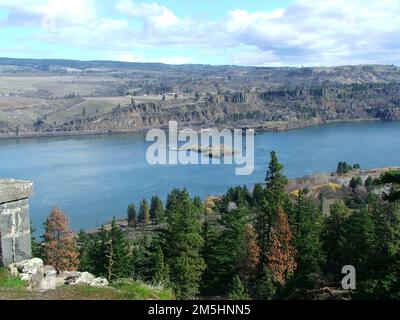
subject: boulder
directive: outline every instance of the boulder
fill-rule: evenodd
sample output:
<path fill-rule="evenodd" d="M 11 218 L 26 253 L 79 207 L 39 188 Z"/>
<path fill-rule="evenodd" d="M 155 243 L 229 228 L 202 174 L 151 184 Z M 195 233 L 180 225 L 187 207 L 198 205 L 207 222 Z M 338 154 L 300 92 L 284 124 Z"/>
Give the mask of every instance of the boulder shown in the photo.
<path fill-rule="evenodd" d="M 38 258 L 32 258 L 34 259 L 26 260 L 12 264 L 9 267 L 9 271 L 10 269 L 11 273 L 15 274 L 16 270 L 19 273 L 31 274 L 35 274 L 41 271 L 44 265 L 43 260 L 42 260 Z"/>
<path fill-rule="evenodd" d="M 53 266 L 47 265 L 43 267 L 44 275 L 47 277 L 56 276 L 57 274 L 57 272 Z"/>
<path fill-rule="evenodd" d="M 95 278 L 95 276 L 87 272 L 76 272 L 78 273 L 74 276 L 70 276 L 66 278 L 65 277 L 64 283 L 67 285 L 85 285 L 97 287 L 105 287 L 109 285 L 109 282 L 104 278 L 98 277 L 100 278 Z"/>
<path fill-rule="evenodd" d="M 45 276 L 44 274 L 38 273 L 33 275 L 32 274 L 32 278 L 30 282 L 30 287 L 28 287 L 32 290 L 44 292 L 43 291 L 53 290 L 56 289 L 56 277 L 54 274 L 49 276 Z"/>
<path fill-rule="evenodd" d="M 108 280 L 104 278 L 98 277 L 100 278 L 95 278 L 90 285 L 92 286 L 99 287 L 107 287 L 109 284 Z"/>

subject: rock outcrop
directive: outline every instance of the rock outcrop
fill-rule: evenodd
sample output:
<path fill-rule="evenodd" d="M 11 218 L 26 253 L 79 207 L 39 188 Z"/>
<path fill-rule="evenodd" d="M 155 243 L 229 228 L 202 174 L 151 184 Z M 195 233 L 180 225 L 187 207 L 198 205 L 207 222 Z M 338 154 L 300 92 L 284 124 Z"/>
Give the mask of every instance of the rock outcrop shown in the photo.
<path fill-rule="evenodd" d="M 13 275 L 28 283 L 28 289 L 38 291 L 42 291 L 53 290 L 62 285 L 84 285 L 98 287 L 105 287 L 109 285 L 107 279 L 101 277 L 97 278 L 88 272 L 69 272 L 69 271 L 58 273 L 53 266 L 45 265 L 41 259 L 37 258 L 33 258 L 33 259 L 22 261 L 9 265 L 8 268 Z"/>

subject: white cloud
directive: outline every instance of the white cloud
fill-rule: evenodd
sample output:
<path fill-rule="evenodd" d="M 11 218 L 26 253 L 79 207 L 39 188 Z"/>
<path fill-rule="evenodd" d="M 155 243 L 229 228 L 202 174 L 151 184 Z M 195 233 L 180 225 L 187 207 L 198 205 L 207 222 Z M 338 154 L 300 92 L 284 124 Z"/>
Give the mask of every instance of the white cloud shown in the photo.
<path fill-rule="evenodd" d="M 105 59 L 110 60 L 128 62 L 142 62 L 157 63 L 174 64 L 176 65 L 200 63 L 195 58 L 187 57 L 173 56 L 175 57 L 168 57 L 152 58 L 146 57 L 146 55 L 142 53 L 140 54 L 135 54 L 128 52 L 112 52 L 107 54 Z"/>
<path fill-rule="evenodd" d="M 1 7 L 9 10 L 10 14 L 8 18 L 8 23 L 16 25 L 41 25 L 43 19 L 50 17 L 55 20 L 60 24 L 65 25 L 76 24 L 83 25 L 92 20 L 97 16 L 97 7 L 94 0 L 70 0 L 66 1 L 54 0 L 35 0 L 37 1 L 21 0 L 10 1 L 4 0 L 0 0 Z"/>
<path fill-rule="evenodd" d="M 133 1 L 129 0 L 119 0 L 117 4 L 117 9 L 123 14 L 129 16 L 141 18 L 144 22 L 146 28 L 153 29 L 161 29 L 173 27 L 183 26 L 185 23 L 185 21 L 179 18 L 170 10 L 166 7 L 155 3 L 137 3 Z"/>
<path fill-rule="evenodd" d="M 156 57 L 159 61 L 188 62 L 194 59 L 207 63 L 207 52 L 223 63 L 229 63 L 267 65 L 328 65 L 362 63 L 391 63 L 400 64 L 400 0 L 381 0 L 377 1 L 363 0 L 297 0 L 287 8 L 268 11 L 250 12 L 241 8 L 227 12 L 224 18 L 217 21 L 193 21 L 189 18 L 179 16 L 169 8 L 159 3 L 140 2 L 140 0 L 115 0 L 115 8 L 119 14 L 118 19 L 107 16 L 99 10 L 94 0 L 40 0 L 34 1 L 20 0 L 8 1 L 0 0 L 0 5 L 8 9 L 10 13 L 8 19 L 3 24 L 39 26 L 40 17 L 51 15 L 56 17 L 56 28 L 50 32 L 45 29 L 34 39 L 48 43 L 60 43 L 75 47 L 102 50 L 110 48 L 122 54 L 121 58 L 133 58 L 129 53 L 144 49 L 153 50 L 155 54 L 159 49 L 176 48 L 177 58 Z M 178 53 L 181 48 L 189 48 L 198 52 L 196 57 L 186 57 Z M 137 57 L 149 62 L 142 54 Z"/>

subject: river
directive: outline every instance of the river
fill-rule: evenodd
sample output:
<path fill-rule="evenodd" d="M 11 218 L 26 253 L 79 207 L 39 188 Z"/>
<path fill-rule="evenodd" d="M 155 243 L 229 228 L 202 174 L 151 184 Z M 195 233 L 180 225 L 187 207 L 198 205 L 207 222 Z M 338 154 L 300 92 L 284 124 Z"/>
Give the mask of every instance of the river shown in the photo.
<path fill-rule="evenodd" d="M 372 122 L 370 123 L 345 123 L 325 125 L 290 131 L 258 134 L 255 138 L 255 170 L 251 176 L 236 176 L 234 165 L 165 165 L 151 166 L 146 161 L 146 151 L 150 143 L 145 141 L 145 134 L 120 134 L 70 137 L 55 137 L 0 140 L 0 177 L 33 180 L 35 190 L 34 195 L 30 200 L 31 218 L 35 227 L 39 229 L 53 206 L 58 206 L 69 216 L 72 227 L 76 230 L 93 228 L 111 220 L 113 216 L 124 217 L 129 203 L 134 202 L 138 206 L 140 199 L 145 198 L 150 199 L 155 193 L 165 199 L 168 192 L 175 187 L 181 188 L 186 187 L 192 195 L 203 196 L 223 193 L 231 186 L 247 184 L 251 186 L 256 182 L 263 182 L 269 152 L 274 149 L 285 168 L 285 174 L 290 177 L 299 177 L 316 172 L 330 172 L 335 170 L 338 162 L 360 163 L 363 169 L 390 166 L 400 166 L 400 122 Z"/>

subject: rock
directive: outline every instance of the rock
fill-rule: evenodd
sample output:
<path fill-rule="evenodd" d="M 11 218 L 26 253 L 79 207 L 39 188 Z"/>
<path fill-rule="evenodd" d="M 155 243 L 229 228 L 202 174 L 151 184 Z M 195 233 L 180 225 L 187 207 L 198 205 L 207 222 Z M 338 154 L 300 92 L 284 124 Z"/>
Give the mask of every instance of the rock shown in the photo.
<path fill-rule="evenodd" d="M 107 287 L 109 284 L 108 280 L 104 278 L 98 277 L 100 278 L 95 278 L 90 285 L 92 286 L 99 287 Z"/>
<path fill-rule="evenodd" d="M 87 285 L 91 285 L 91 284 L 95 278 L 93 275 L 87 272 L 81 272 L 83 273 L 78 273 L 79 275 L 80 276 L 76 279 L 74 284 L 80 284 Z"/>
<path fill-rule="evenodd" d="M 80 276 L 70 276 L 72 277 L 62 278 L 63 284 L 69 285 L 73 285 L 77 283 L 76 282 L 79 277 Z"/>
<path fill-rule="evenodd" d="M 72 277 L 78 277 L 79 275 L 77 271 L 64 271 L 60 273 L 60 277 L 63 277 L 65 279 Z"/>
<path fill-rule="evenodd" d="M 33 258 L 33 259 L 21 261 L 13 264 L 9 266 L 9 270 L 13 273 L 15 274 L 15 269 L 18 273 L 35 274 L 42 270 L 44 265 L 43 261 L 41 259 L 37 258 Z"/>
<path fill-rule="evenodd" d="M 97 287 L 105 287 L 109 285 L 109 282 L 104 278 L 100 278 L 102 277 L 97 278 L 93 275 L 88 272 L 77 272 L 76 276 L 72 276 L 65 278 L 64 283 L 64 284 L 69 285 L 85 285 Z"/>
<path fill-rule="evenodd" d="M 32 278 L 32 274 L 24 273 L 22 274 L 20 274 L 19 277 L 21 280 L 30 282 Z"/>
<path fill-rule="evenodd" d="M 44 265 L 43 272 L 44 270 L 44 275 L 48 277 L 52 276 L 56 276 L 57 274 L 57 272 L 53 266 L 46 265 L 45 267 Z"/>
<path fill-rule="evenodd" d="M 43 274 L 38 273 L 33 275 L 32 274 L 32 278 L 30 282 L 30 289 L 32 290 L 39 291 L 43 291 L 52 290 L 56 289 L 56 275 L 46 276 Z"/>

